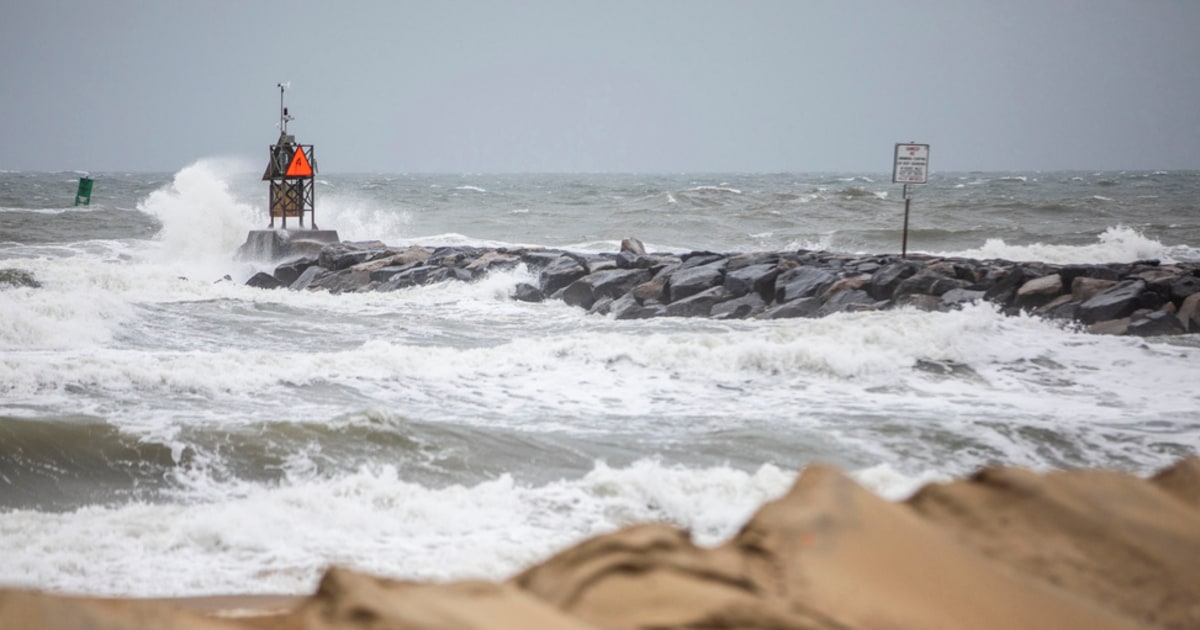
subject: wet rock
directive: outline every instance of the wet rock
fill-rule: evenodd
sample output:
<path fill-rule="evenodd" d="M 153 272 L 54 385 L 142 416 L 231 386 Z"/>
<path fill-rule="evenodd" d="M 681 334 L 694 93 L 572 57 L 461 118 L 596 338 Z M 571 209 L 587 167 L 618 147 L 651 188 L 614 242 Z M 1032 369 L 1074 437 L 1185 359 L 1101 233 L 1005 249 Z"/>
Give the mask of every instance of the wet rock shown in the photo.
<path fill-rule="evenodd" d="M 465 265 L 464 269 L 474 278 L 479 277 L 485 273 L 493 271 L 513 269 L 520 263 L 519 257 L 493 251 L 489 251 L 481 255 Z"/>
<path fill-rule="evenodd" d="M 866 310 L 874 310 L 876 302 L 865 290 L 854 289 L 840 292 L 829 299 L 818 309 L 816 316 L 821 317 L 840 312 L 852 312 Z"/>
<path fill-rule="evenodd" d="M 309 285 L 308 289 L 324 289 L 333 294 L 357 292 L 366 287 L 370 281 L 370 272 L 358 271 L 348 268 L 319 277 Z"/>
<path fill-rule="evenodd" d="M 412 270 L 418 267 L 424 266 L 423 262 L 416 261 L 397 266 L 387 266 L 379 268 L 369 272 L 370 281 L 376 282 L 385 283 L 395 276 Z"/>
<path fill-rule="evenodd" d="M 1046 304 L 1036 309 L 1034 313 L 1038 315 L 1053 319 L 1075 319 L 1077 315 L 1079 306 L 1081 302 L 1075 300 L 1071 294 L 1065 294 L 1058 297 Z"/>
<path fill-rule="evenodd" d="M 1123 281 L 1097 294 L 1080 305 L 1079 318 L 1083 323 L 1087 324 L 1123 318 L 1130 314 L 1139 307 L 1140 298 L 1146 286 L 1146 282 L 1140 279 Z"/>
<path fill-rule="evenodd" d="M 307 290 L 315 282 L 333 273 L 317 264 L 306 269 L 288 288 L 292 290 Z"/>
<path fill-rule="evenodd" d="M 644 245 L 639 239 L 631 237 L 621 240 L 620 252 L 633 254 L 633 255 L 638 257 L 645 256 L 647 252 L 646 251 Z"/>
<path fill-rule="evenodd" d="M 546 298 L 540 289 L 528 283 L 518 283 L 514 289 L 512 297 L 515 301 L 530 302 L 534 303 L 543 301 Z"/>
<path fill-rule="evenodd" d="M 1130 322 L 1130 318 L 1127 317 L 1103 321 L 1092 324 L 1087 328 L 1088 332 L 1095 334 L 1116 335 L 1126 335 Z"/>
<path fill-rule="evenodd" d="M 285 286 L 290 285 L 296 281 L 305 270 L 312 266 L 317 264 L 317 258 L 301 258 L 277 266 L 272 273 L 273 277 Z"/>
<path fill-rule="evenodd" d="M 791 269 L 780 274 L 775 281 L 775 302 L 784 303 L 800 298 L 813 296 L 822 293 L 837 280 L 836 274 L 828 269 L 804 266 Z"/>
<path fill-rule="evenodd" d="M 872 297 L 878 300 L 892 299 L 896 289 L 902 281 L 916 274 L 919 267 L 917 264 L 908 262 L 893 262 L 883 267 L 873 275 L 867 290 Z"/>
<path fill-rule="evenodd" d="M 343 270 L 372 258 L 389 254 L 385 244 L 377 241 L 369 241 L 367 242 L 344 242 L 327 245 L 322 248 L 318 257 L 318 264 L 331 271 L 338 271 Z"/>
<path fill-rule="evenodd" d="M 799 298 L 765 310 L 757 317 L 764 319 L 774 319 L 804 317 L 814 317 L 822 305 L 823 299 L 816 297 L 808 297 L 806 298 Z"/>
<path fill-rule="evenodd" d="M 246 281 L 244 285 L 262 289 L 276 289 L 287 285 L 272 275 L 264 272 L 258 272 Z"/>
<path fill-rule="evenodd" d="M 993 285 L 985 291 L 985 299 L 1005 305 L 1011 305 L 1014 301 L 1017 290 L 1028 281 L 1041 275 L 1022 266 L 1015 266 L 1006 270 L 998 270 L 998 277 Z"/>
<path fill-rule="evenodd" d="M 756 316 L 765 309 L 766 303 L 760 295 L 752 292 L 737 298 L 718 303 L 712 307 L 710 314 L 714 319 L 743 319 Z"/>
<path fill-rule="evenodd" d="M 1063 288 L 1062 277 L 1055 273 L 1026 281 L 1016 292 L 1016 303 L 1023 307 L 1034 307 L 1043 305 L 1059 296 Z"/>
<path fill-rule="evenodd" d="M 665 315 L 665 307 L 660 304 L 650 304 L 642 305 L 630 292 L 613 301 L 609 308 L 609 314 L 616 319 L 643 319 L 661 316 Z"/>
<path fill-rule="evenodd" d="M 577 259 L 566 256 L 559 256 L 541 271 L 539 278 L 541 289 L 545 295 L 552 295 L 588 274 L 585 268 Z"/>
<path fill-rule="evenodd" d="M 898 299 L 914 294 L 919 294 L 939 297 L 950 290 L 965 287 L 967 283 L 963 281 L 937 274 L 929 273 L 920 273 L 903 280 L 897 285 L 892 297 Z"/>
<path fill-rule="evenodd" d="M 1082 302 L 1090 299 L 1099 293 L 1117 284 L 1118 280 L 1100 279 L 1085 277 L 1076 277 L 1071 284 L 1071 292 L 1073 299 Z"/>
<path fill-rule="evenodd" d="M 633 297 L 640 303 L 645 303 L 651 301 L 662 302 L 664 296 L 667 279 L 666 277 L 659 277 L 641 284 L 634 288 L 632 292 Z"/>
<path fill-rule="evenodd" d="M 1184 299 L 1177 312 L 1177 317 L 1187 332 L 1195 333 L 1200 332 L 1200 293 L 1196 293 L 1191 295 Z"/>
<path fill-rule="evenodd" d="M 1128 334 L 1144 337 L 1180 334 L 1188 332 L 1175 314 L 1167 311 L 1159 310 L 1130 322 L 1127 330 Z"/>
<path fill-rule="evenodd" d="M 986 292 L 981 290 L 974 290 L 963 288 L 956 288 L 948 291 L 940 296 L 939 305 L 940 308 L 950 308 L 959 307 L 965 304 L 976 302 L 983 300 Z"/>
<path fill-rule="evenodd" d="M 666 285 L 667 296 L 670 303 L 682 300 L 722 284 L 724 277 L 724 272 L 727 262 L 724 258 L 707 264 L 691 267 L 685 265 L 670 275 Z"/>
<path fill-rule="evenodd" d="M 705 317 L 709 316 L 714 305 L 726 299 L 728 295 L 722 286 L 714 286 L 701 292 L 677 301 L 672 301 L 666 308 L 666 315 L 676 317 Z"/>
<path fill-rule="evenodd" d="M 1200 277 L 1193 274 L 1175 276 L 1169 283 L 1170 291 L 1170 298 L 1176 302 L 1180 302 L 1191 296 L 1200 292 Z"/>
<path fill-rule="evenodd" d="M 0 269 L 0 286 L 7 285 L 13 287 L 39 288 L 43 285 L 36 279 L 33 274 L 25 270 L 14 268 Z"/>
<path fill-rule="evenodd" d="M 775 292 L 775 281 L 780 272 L 775 263 L 765 263 L 765 262 L 742 267 L 726 273 L 724 279 L 724 286 L 730 295 L 740 297 L 752 292 L 756 294 L 764 301 L 772 299 Z"/>
<path fill-rule="evenodd" d="M 604 297 L 616 298 L 649 279 L 649 272 L 645 270 L 632 270 L 613 269 L 601 271 L 581 277 L 566 288 L 562 295 L 562 300 L 571 305 L 590 309 L 596 301 Z"/>

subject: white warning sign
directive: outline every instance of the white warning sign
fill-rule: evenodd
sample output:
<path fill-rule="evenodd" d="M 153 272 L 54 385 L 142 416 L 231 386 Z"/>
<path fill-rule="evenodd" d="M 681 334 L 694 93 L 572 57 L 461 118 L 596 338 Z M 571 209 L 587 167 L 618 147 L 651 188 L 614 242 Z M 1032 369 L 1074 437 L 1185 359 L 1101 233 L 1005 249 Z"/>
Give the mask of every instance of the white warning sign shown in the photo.
<path fill-rule="evenodd" d="M 929 149 L 929 144 L 904 144 L 896 143 L 895 148 L 895 157 L 893 171 L 893 182 L 905 184 L 925 184 L 927 180 Z"/>

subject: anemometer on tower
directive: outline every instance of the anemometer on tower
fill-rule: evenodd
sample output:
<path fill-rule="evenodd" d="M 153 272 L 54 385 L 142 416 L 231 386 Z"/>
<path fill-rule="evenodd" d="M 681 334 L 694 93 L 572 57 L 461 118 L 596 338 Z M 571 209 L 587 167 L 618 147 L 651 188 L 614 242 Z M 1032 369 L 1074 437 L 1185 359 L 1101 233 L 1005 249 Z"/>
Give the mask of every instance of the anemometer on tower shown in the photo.
<path fill-rule="evenodd" d="M 270 146 L 270 160 L 261 180 L 269 182 L 269 196 L 270 228 L 274 227 L 276 218 L 282 218 L 282 228 L 287 229 L 287 218 L 292 217 L 299 218 L 300 227 L 304 227 L 304 213 L 309 213 L 311 229 L 316 230 L 315 217 L 315 175 L 317 168 L 312 145 L 297 144 L 294 137 L 287 132 L 287 123 L 294 120 L 284 103 L 284 92 L 289 83 L 279 83 L 280 97 L 280 135 L 276 143 Z"/>

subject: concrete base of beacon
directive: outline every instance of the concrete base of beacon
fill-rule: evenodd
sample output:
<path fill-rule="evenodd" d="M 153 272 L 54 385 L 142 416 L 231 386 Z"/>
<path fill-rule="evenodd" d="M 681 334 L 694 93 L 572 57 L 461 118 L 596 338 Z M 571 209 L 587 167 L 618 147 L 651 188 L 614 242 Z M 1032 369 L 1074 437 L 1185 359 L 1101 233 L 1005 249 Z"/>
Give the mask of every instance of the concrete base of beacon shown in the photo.
<path fill-rule="evenodd" d="M 336 230 L 282 229 L 251 230 L 237 253 L 238 260 L 276 261 L 304 257 L 315 257 L 325 245 L 340 242 L 338 235 Z"/>

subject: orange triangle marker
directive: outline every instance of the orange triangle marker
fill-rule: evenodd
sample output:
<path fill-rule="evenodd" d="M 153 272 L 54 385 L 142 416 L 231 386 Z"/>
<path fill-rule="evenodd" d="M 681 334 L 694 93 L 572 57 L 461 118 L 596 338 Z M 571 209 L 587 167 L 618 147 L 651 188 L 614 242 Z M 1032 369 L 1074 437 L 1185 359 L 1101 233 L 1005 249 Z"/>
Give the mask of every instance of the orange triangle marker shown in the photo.
<path fill-rule="evenodd" d="M 309 177 L 313 176 L 313 170 L 304 152 L 303 147 L 297 147 L 294 155 L 286 171 L 285 176 L 292 177 Z"/>

